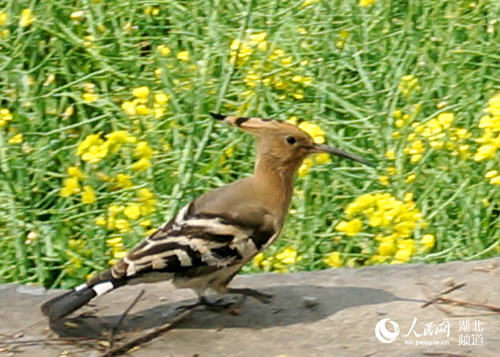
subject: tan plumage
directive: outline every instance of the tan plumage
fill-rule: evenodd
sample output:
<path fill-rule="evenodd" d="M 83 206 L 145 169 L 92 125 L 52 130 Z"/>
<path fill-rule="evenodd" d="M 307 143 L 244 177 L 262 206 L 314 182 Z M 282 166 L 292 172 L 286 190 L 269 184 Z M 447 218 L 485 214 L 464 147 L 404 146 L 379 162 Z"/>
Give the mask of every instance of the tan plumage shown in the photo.
<path fill-rule="evenodd" d="M 240 128 L 257 136 L 257 158 L 253 175 L 204 194 L 180 210 L 178 214 L 156 232 L 141 242 L 109 270 L 102 273 L 70 292 L 46 302 L 42 307 L 43 313 L 53 320 L 66 315 L 84 305 L 94 297 L 108 292 L 123 285 L 171 279 L 178 288 L 190 288 L 197 292 L 204 303 L 204 293 L 210 289 L 222 294 L 229 292 L 250 295 L 262 301 L 268 300 L 271 296 L 249 289 L 231 289 L 226 286 L 242 266 L 276 240 L 283 226 L 292 195 L 294 175 L 305 157 L 313 153 L 327 152 L 366 164 L 365 160 L 353 155 L 325 145 L 316 144 L 308 134 L 292 124 L 267 119 L 238 117 L 212 114 L 214 118 Z"/>

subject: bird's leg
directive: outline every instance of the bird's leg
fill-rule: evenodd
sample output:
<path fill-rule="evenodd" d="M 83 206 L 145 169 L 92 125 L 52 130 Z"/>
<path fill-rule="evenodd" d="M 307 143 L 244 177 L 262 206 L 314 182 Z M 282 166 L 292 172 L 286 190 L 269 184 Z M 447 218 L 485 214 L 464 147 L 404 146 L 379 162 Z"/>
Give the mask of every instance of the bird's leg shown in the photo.
<path fill-rule="evenodd" d="M 273 295 L 272 294 L 268 294 L 255 290 L 248 288 L 227 288 L 226 292 L 229 294 L 240 294 L 245 296 L 249 296 L 257 300 L 262 303 L 266 304 L 270 303 L 273 297 Z"/>
<path fill-rule="evenodd" d="M 176 310 L 187 310 L 195 308 L 199 306 L 206 306 L 207 310 L 216 311 L 221 311 L 229 308 L 239 303 L 239 301 L 234 302 L 223 302 L 223 298 L 219 298 L 214 301 L 209 300 L 204 296 L 200 294 L 198 301 L 192 304 L 184 305 L 177 307 Z"/>

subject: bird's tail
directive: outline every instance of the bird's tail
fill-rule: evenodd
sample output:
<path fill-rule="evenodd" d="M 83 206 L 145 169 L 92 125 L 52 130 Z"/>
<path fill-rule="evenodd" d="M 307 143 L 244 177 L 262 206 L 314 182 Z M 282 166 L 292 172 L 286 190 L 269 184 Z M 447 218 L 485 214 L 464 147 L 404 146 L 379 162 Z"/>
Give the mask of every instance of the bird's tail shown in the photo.
<path fill-rule="evenodd" d="M 42 313 L 52 321 L 59 319 L 82 307 L 95 297 L 105 294 L 125 284 L 123 279 L 113 279 L 110 269 L 85 283 L 77 287 L 71 291 L 53 298 L 42 305 L 41 308 Z"/>

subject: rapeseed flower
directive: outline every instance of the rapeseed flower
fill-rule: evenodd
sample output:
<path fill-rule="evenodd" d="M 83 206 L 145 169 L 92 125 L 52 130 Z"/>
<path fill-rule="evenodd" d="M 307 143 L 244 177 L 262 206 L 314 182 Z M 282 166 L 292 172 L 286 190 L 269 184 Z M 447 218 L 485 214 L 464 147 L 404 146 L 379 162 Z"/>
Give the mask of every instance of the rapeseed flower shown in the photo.
<path fill-rule="evenodd" d="M 0 127 L 6 126 L 8 122 L 12 120 L 13 117 L 12 114 L 9 109 L 5 108 L 0 108 Z"/>
<path fill-rule="evenodd" d="M 113 188 L 118 189 L 123 189 L 132 187 L 133 185 L 130 175 L 121 173 L 116 175 L 115 179 L 113 182 Z"/>
<path fill-rule="evenodd" d="M 134 156 L 140 158 L 146 159 L 150 159 L 153 155 L 153 151 L 150 147 L 147 141 L 141 141 L 137 143 L 134 153 Z"/>
<path fill-rule="evenodd" d="M 0 26 L 2 26 L 6 24 L 8 20 L 8 14 L 6 12 L 2 11 L 0 11 Z"/>
<path fill-rule="evenodd" d="M 63 180 L 63 186 L 60 192 L 60 196 L 64 197 L 68 197 L 74 194 L 78 194 L 81 191 L 79 181 L 77 177 L 70 177 Z"/>
<path fill-rule="evenodd" d="M 85 185 L 84 187 L 83 185 L 83 190 L 81 198 L 82 202 L 83 203 L 87 204 L 91 204 L 95 202 L 96 200 L 96 196 L 94 191 L 91 186 Z"/>
<path fill-rule="evenodd" d="M 475 140 L 479 145 L 474 156 L 474 161 L 483 161 L 489 159 L 493 159 L 496 155 L 497 151 L 500 147 L 500 93 L 491 98 L 488 102 L 488 107 L 484 110 L 487 114 L 480 118 L 478 127 L 482 130 L 482 135 Z"/>
<path fill-rule="evenodd" d="M 421 246 L 424 253 L 427 253 L 433 249 L 435 245 L 435 236 L 431 234 L 426 234 L 422 236 L 419 242 L 420 246 Z"/>
<path fill-rule="evenodd" d="M 135 97 L 139 99 L 145 100 L 149 97 L 150 91 L 150 89 L 146 86 L 143 86 L 133 89 L 132 94 Z"/>
<path fill-rule="evenodd" d="M 158 45 L 157 48 L 158 52 L 163 56 L 169 56 L 172 52 L 170 48 L 165 45 L 161 44 L 163 45 Z"/>
<path fill-rule="evenodd" d="M 136 204 L 129 204 L 124 210 L 123 212 L 124 214 L 127 218 L 136 220 L 137 219 L 141 216 L 141 212 L 140 205 Z"/>
<path fill-rule="evenodd" d="M 143 171 L 151 167 L 151 162 L 147 159 L 143 157 L 144 158 L 141 158 L 137 161 L 132 164 L 130 168 L 134 171 L 137 172 Z"/>
<path fill-rule="evenodd" d="M 362 7 L 367 7 L 373 5 L 375 2 L 375 0 L 359 0 L 359 1 L 358 5 Z"/>
<path fill-rule="evenodd" d="M 305 121 L 298 123 L 298 117 L 291 117 L 287 122 L 298 126 L 302 130 L 309 134 L 313 139 L 314 143 L 323 144 L 325 141 L 325 133 L 323 129 L 319 126 L 313 123 Z M 315 163 L 319 164 L 323 164 L 331 162 L 330 154 L 316 154 L 313 159 L 309 157 L 304 160 L 298 171 L 298 177 L 304 177 Z"/>
<path fill-rule="evenodd" d="M 22 10 L 19 22 L 19 25 L 24 28 L 30 26 L 36 19 L 33 14 L 31 10 L 32 9 L 27 8 L 29 9 L 24 9 Z"/>
<path fill-rule="evenodd" d="M 181 61 L 188 62 L 190 59 L 190 55 L 188 51 L 187 50 L 183 50 L 183 51 L 178 52 L 176 57 Z"/>
<path fill-rule="evenodd" d="M 390 264 L 395 264 L 404 263 L 408 262 L 416 251 L 415 246 L 415 241 L 412 239 L 402 239 L 397 242 L 397 250 L 394 256 L 394 260 Z"/>
<path fill-rule="evenodd" d="M 67 173 L 69 176 L 79 178 L 77 179 L 82 180 L 86 178 L 86 177 L 79 167 L 73 166 L 71 166 L 67 168 Z"/>
<path fill-rule="evenodd" d="M 97 101 L 99 98 L 99 96 L 97 94 L 93 93 L 83 93 L 82 96 L 83 100 L 90 103 L 93 102 Z"/>
<path fill-rule="evenodd" d="M 8 140 L 8 144 L 13 145 L 19 144 L 23 142 L 24 138 L 23 134 L 21 133 L 19 133 L 15 135 Z"/>
<path fill-rule="evenodd" d="M 323 260 L 324 263 L 328 266 L 334 268 L 339 268 L 343 266 L 343 262 L 341 256 L 342 255 L 338 252 L 334 251 L 334 252 L 328 254 Z"/>
<path fill-rule="evenodd" d="M 405 97 L 409 97 L 412 93 L 419 92 L 421 89 L 418 78 L 413 75 L 406 75 L 401 78 L 398 88 Z"/>
<path fill-rule="evenodd" d="M 340 221 L 335 228 L 337 231 L 345 233 L 347 236 L 351 236 L 351 237 L 356 235 L 362 230 L 363 226 L 361 219 L 353 219 L 355 220 L 345 221 Z"/>
<path fill-rule="evenodd" d="M 104 142 L 100 145 L 95 145 L 90 147 L 86 152 L 81 155 L 82 160 L 91 163 L 97 163 L 107 156 L 109 152 L 110 144 L 107 140 L 106 142 Z"/>

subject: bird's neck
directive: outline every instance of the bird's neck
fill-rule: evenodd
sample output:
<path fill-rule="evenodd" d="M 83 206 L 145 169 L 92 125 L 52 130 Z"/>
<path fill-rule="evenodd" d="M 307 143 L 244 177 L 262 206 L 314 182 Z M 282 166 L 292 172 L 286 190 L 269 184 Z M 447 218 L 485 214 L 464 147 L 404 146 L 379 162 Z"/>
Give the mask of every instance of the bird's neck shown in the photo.
<path fill-rule="evenodd" d="M 265 157 L 259 157 L 256 163 L 253 177 L 257 185 L 262 192 L 260 192 L 261 196 L 266 202 L 268 206 L 274 208 L 274 211 L 277 212 L 280 219 L 284 220 L 288 210 L 293 192 L 293 183 L 295 174 L 301 163 L 301 161 L 287 165 Z"/>

